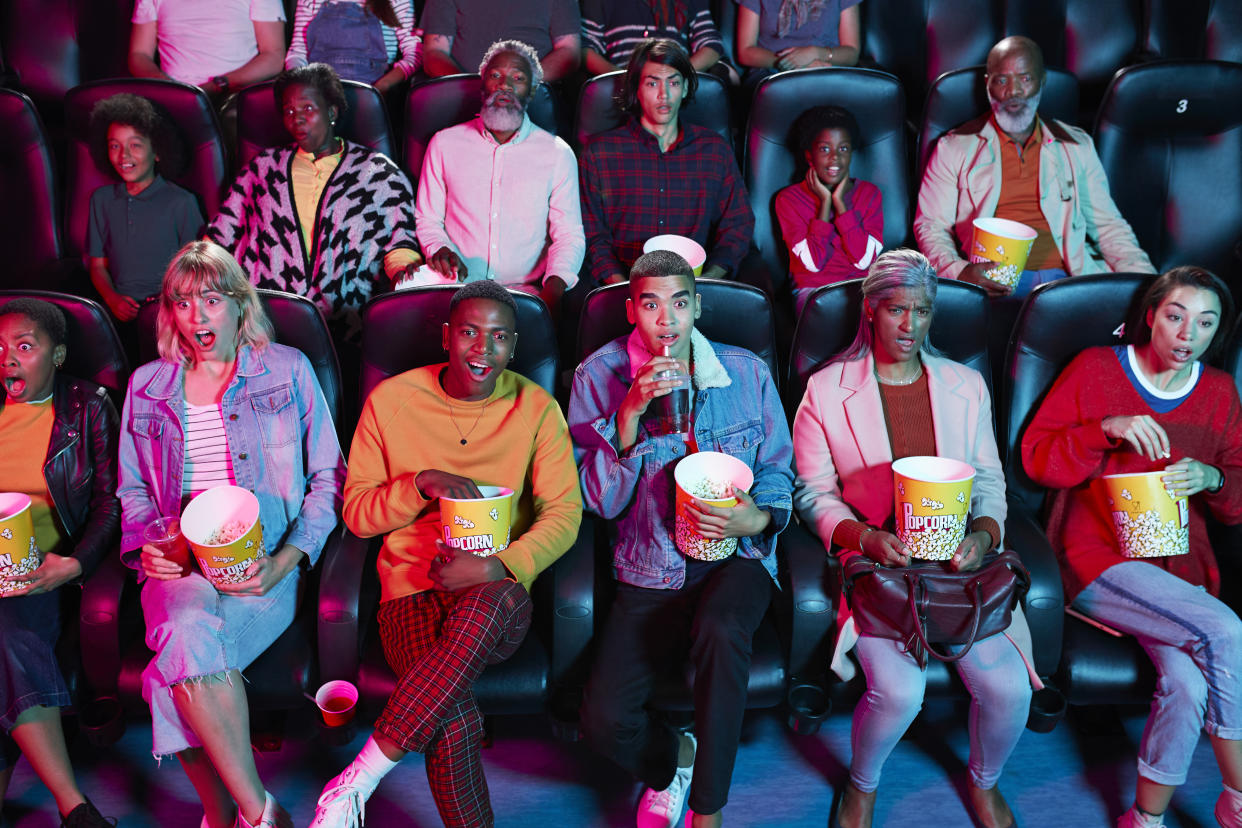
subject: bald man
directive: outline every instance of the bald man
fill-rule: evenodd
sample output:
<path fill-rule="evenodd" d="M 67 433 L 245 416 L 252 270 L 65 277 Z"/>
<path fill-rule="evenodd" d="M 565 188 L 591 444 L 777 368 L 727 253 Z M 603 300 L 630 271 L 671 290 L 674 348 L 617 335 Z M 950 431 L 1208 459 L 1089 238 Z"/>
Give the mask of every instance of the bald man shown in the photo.
<path fill-rule="evenodd" d="M 985 72 L 990 111 L 940 137 L 926 168 L 920 190 L 914 228 L 918 246 L 943 276 L 982 285 L 992 296 L 1024 295 L 1041 283 L 1068 276 L 1104 272 L 1156 272 L 1111 198 L 1108 182 L 1091 139 L 1085 131 L 1055 119 L 1045 120 L 1036 115 L 1046 76 L 1041 50 L 1032 39 L 1016 36 L 1003 39 L 990 51 Z M 1032 227 L 1038 234 L 1016 288 L 1010 289 L 986 277 L 989 265 L 967 263 L 974 219 L 993 216 L 1014 220 Z"/>

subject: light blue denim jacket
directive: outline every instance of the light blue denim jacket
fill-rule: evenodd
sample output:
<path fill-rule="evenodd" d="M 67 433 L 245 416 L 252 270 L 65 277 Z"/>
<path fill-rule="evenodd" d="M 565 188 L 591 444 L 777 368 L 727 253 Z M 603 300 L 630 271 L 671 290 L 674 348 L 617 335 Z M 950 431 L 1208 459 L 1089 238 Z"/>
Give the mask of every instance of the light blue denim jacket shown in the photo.
<path fill-rule="evenodd" d="M 689 450 L 681 435 L 655 436 L 643 421 L 636 444 L 623 454 L 618 453 L 616 414 L 631 385 L 634 372 L 624 336 L 593 353 L 576 369 L 568 418 L 586 508 L 615 523 L 614 574 L 619 581 L 640 587 L 678 589 L 685 583 L 685 560 L 674 544 L 675 494 L 673 467 Z M 760 559 L 771 576 L 776 580 L 775 539 L 787 524 L 792 510 L 792 441 L 781 403 L 766 364 L 748 350 L 711 343 L 696 330 L 692 337 L 695 397 L 693 429 L 699 450 L 723 452 L 740 458 L 755 471 L 750 496 L 773 517 L 768 529 L 759 535 L 739 540 L 738 556 Z"/>
<path fill-rule="evenodd" d="M 259 352 L 248 345 L 238 350 L 236 374 L 223 394 L 221 406 L 236 485 L 253 491 L 258 496 L 265 551 L 272 555 L 288 542 L 306 553 L 312 566 L 339 519 L 346 468 L 326 401 L 307 358 L 296 349 L 272 343 Z M 184 369 L 170 361 L 158 360 L 142 365 L 131 377 L 124 405 L 119 446 L 119 497 L 122 507 L 122 557 L 126 564 L 137 569 L 143 529 L 156 516 L 181 514 L 184 460 Z"/>

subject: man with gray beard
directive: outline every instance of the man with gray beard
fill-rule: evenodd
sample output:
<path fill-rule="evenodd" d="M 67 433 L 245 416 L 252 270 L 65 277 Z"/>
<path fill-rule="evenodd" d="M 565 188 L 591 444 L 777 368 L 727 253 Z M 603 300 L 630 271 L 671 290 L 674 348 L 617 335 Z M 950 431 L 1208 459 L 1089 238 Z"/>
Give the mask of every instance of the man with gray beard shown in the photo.
<path fill-rule="evenodd" d="M 488 279 L 539 295 L 555 316 L 564 291 L 576 284 L 586 248 L 579 204 L 577 162 L 567 143 L 532 123 L 525 112 L 543 76 L 539 58 L 531 47 L 518 41 L 499 41 L 488 48 L 479 71 L 483 79 L 481 113 L 470 121 L 440 131 L 430 141 L 424 158 L 416 200 L 416 234 L 428 263 L 414 278 L 414 284 L 443 284 Z"/>
<path fill-rule="evenodd" d="M 989 53 L 986 68 L 987 93 L 992 110 L 940 138 L 926 168 L 920 190 L 914 228 L 918 246 L 943 276 L 982 285 L 992 296 L 1022 296 L 1041 283 L 1071 275 L 1101 272 L 1156 272 L 1110 196 L 1108 182 L 1091 139 L 1085 131 L 1055 119 L 1045 120 L 1036 115 L 1046 74 L 1039 46 L 1029 38 L 1017 36 L 1003 39 Z M 1038 233 L 1015 289 L 987 277 L 991 265 L 967 263 L 975 218 L 992 216 L 1019 221 Z"/>

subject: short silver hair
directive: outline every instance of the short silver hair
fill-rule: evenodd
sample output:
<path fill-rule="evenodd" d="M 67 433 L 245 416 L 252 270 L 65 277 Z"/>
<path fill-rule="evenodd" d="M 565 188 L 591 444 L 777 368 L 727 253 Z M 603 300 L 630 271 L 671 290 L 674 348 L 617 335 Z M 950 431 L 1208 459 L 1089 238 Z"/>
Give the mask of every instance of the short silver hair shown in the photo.
<path fill-rule="evenodd" d="M 871 266 L 862 283 L 862 305 L 858 329 L 854 340 L 842 353 L 834 357 L 830 362 L 847 362 L 863 358 L 873 351 L 873 324 L 866 312 L 867 304 L 874 306 L 902 289 L 921 290 L 934 307 L 938 284 L 937 272 L 926 257 L 915 249 L 899 248 L 883 252 Z M 929 336 L 924 339 L 921 351 L 936 356 L 942 355 L 932 344 Z"/>
<path fill-rule="evenodd" d="M 531 69 L 532 95 L 535 87 L 542 83 L 544 78 L 544 71 L 538 54 L 533 47 L 523 42 L 511 39 L 494 42 L 483 55 L 478 72 L 482 76 L 491 60 L 500 53 L 509 52 L 516 54 L 527 62 Z"/>

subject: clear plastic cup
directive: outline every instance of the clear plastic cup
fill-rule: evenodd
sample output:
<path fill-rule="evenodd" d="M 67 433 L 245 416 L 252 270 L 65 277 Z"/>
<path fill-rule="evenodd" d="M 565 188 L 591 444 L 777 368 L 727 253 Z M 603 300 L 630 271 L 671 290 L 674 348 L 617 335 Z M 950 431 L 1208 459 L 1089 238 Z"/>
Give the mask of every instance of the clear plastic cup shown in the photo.
<path fill-rule="evenodd" d="M 691 377 L 686 374 L 671 370 L 658 373 L 657 379 L 676 381 L 680 384 L 665 395 L 652 399 L 651 406 L 656 432 L 661 435 L 686 433 L 690 430 L 691 414 Z"/>
<path fill-rule="evenodd" d="M 148 523 L 144 530 L 143 537 L 144 543 L 156 547 L 164 554 L 165 558 L 181 566 L 183 575 L 188 574 L 190 570 L 190 551 L 181 530 L 180 517 L 159 517 Z"/>

